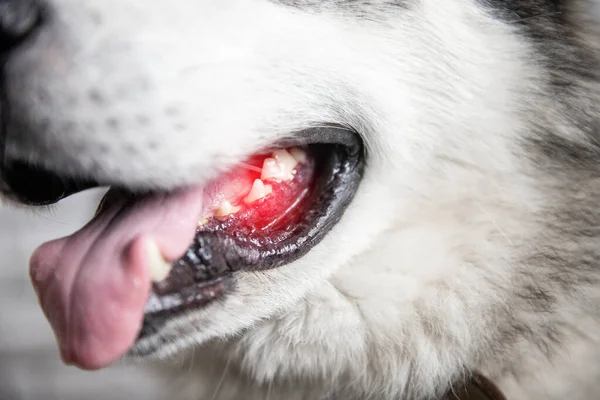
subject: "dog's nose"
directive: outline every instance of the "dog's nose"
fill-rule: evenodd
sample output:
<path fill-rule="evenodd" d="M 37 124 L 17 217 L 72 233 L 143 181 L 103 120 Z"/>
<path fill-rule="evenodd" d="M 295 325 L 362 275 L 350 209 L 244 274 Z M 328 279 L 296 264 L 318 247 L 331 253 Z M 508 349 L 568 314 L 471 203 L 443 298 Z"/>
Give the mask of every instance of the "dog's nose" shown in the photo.
<path fill-rule="evenodd" d="M 0 51 L 6 51 L 17 46 L 21 43 L 34 31 L 41 21 L 41 6 L 38 0 L 0 0 Z"/>

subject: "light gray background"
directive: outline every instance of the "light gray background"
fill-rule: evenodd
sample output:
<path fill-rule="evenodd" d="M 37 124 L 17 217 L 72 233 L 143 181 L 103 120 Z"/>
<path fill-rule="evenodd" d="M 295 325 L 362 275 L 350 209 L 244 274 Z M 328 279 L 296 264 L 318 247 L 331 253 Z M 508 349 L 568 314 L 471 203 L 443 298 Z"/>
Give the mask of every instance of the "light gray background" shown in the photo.
<path fill-rule="evenodd" d="M 0 400 L 142 400 L 166 399 L 157 388 L 158 384 L 151 375 L 140 368 L 114 368 L 99 372 L 85 372 L 62 365 L 59 359 L 52 333 L 38 305 L 28 277 L 28 259 L 34 249 L 44 241 L 71 233 L 79 228 L 91 217 L 102 192 L 97 190 L 77 195 L 46 211 L 16 209 L 0 204 Z"/>

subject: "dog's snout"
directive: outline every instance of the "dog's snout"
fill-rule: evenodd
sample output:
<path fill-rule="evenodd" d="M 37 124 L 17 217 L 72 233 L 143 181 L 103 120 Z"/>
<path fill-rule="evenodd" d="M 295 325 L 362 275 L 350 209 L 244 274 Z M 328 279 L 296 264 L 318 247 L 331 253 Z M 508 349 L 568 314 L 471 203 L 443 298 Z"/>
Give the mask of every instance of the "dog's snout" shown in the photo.
<path fill-rule="evenodd" d="M 33 32 L 34 32 L 41 21 L 41 5 L 38 0 L 0 0 L 0 50 L 5 51 L 19 45 Z"/>

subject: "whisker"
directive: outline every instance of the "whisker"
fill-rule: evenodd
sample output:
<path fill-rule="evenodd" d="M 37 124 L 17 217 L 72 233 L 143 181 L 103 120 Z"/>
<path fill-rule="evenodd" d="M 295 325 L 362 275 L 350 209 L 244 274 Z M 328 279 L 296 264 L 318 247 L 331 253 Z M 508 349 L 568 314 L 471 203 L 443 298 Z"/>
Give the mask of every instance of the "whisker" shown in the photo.
<path fill-rule="evenodd" d="M 212 400 L 216 400 L 219 394 L 224 381 L 227 373 L 228 372 L 231 359 L 230 355 L 227 359 L 227 361 L 220 379 L 216 387 L 215 391 L 213 395 Z"/>
<path fill-rule="evenodd" d="M 191 355 L 188 372 L 190 372 L 191 374 L 194 365 L 195 353 L 196 346 L 192 346 L 191 351 Z"/>

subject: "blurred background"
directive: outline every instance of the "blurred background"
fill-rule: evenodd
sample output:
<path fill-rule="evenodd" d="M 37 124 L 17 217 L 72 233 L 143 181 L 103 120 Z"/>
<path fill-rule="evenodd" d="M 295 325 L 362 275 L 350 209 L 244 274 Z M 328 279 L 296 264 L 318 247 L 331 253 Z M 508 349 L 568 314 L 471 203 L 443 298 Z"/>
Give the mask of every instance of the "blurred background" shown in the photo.
<path fill-rule="evenodd" d="M 100 198 L 104 194 L 100 189 L 79 194 L 65 200 L 50 210 L 24 210 L 0 204 L 0 400 L 145 400 L 164 399 L 151 375 L 140 367 L 116 367 L 98 372 L 85 372 L 63 365 L 60 361 L 52 332 L 39 307 L 28 276 L 28 260 L 33 250 L 42 242 L 68 234 L 80 228 L 93 214 Z"/>

